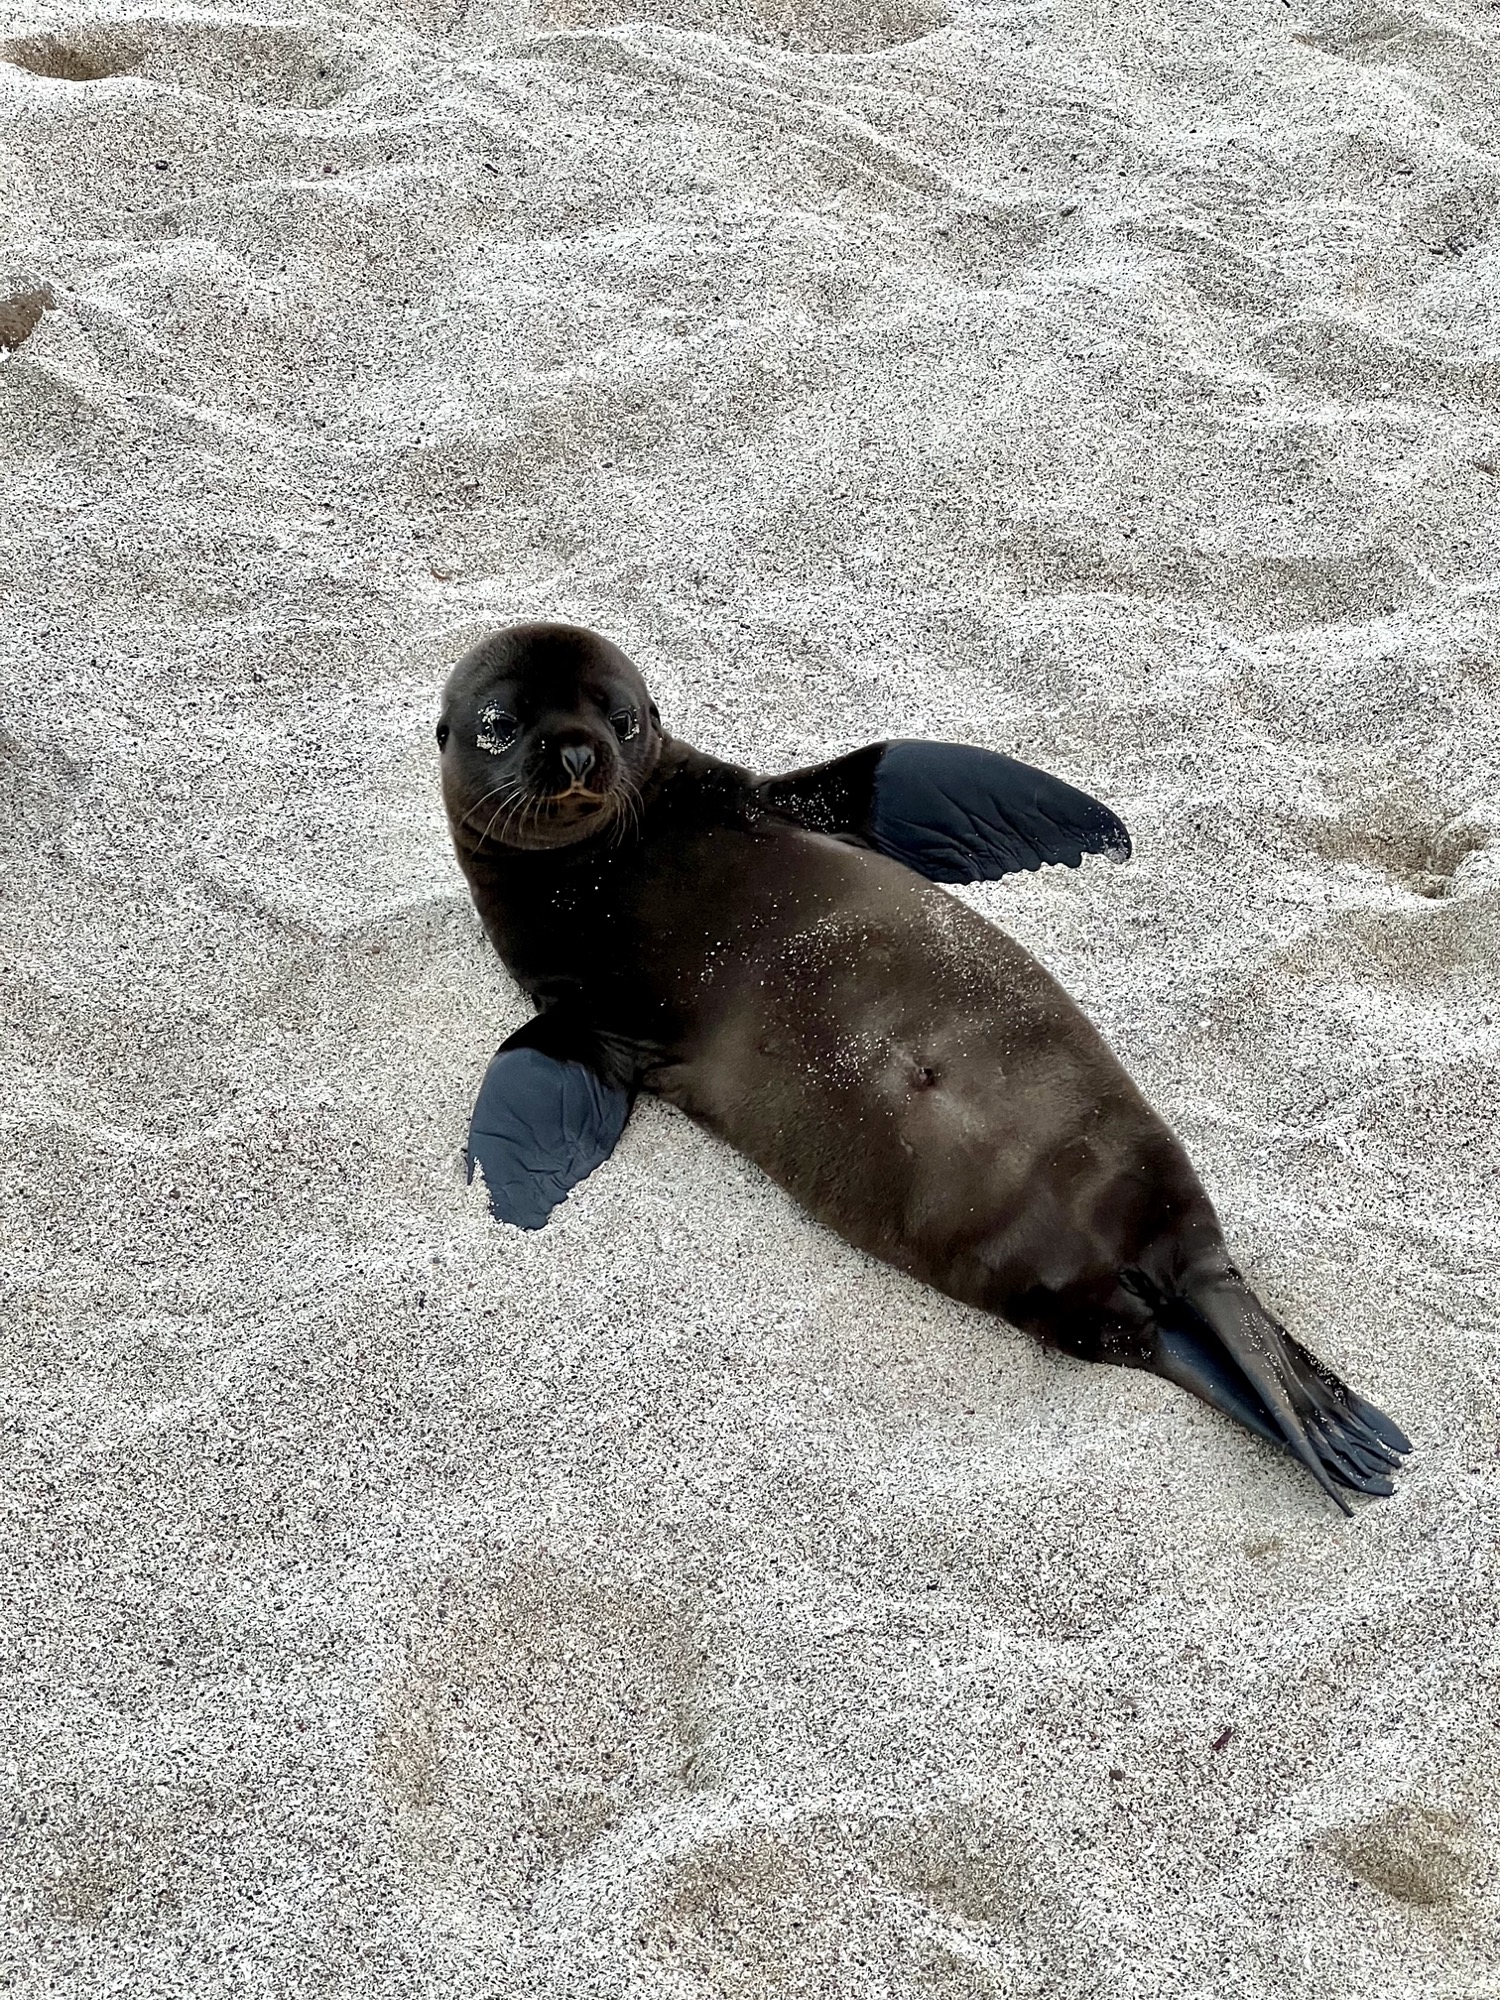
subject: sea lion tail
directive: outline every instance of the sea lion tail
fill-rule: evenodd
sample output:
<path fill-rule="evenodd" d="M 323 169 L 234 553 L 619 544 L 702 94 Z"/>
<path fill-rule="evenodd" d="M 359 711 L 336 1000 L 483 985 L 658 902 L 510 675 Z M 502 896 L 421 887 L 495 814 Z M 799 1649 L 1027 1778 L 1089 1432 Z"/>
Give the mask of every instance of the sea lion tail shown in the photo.
<path fill-rule="evenodd" d="M 1155 1301 L 1157 1328 L 1156 1370 L 1266 1439 L 1287 1449 L 1346 1514 L 1352 1512 L 1341 1488 L 1375 1497 L 1393 1493 L 1391 1474 L 1412 1446 L 1397 1425 L 1379 1409 L 1362 1399 L 1282 1328 L 1238 1276 L 1233 1273 L 1190 1282 Z"/>

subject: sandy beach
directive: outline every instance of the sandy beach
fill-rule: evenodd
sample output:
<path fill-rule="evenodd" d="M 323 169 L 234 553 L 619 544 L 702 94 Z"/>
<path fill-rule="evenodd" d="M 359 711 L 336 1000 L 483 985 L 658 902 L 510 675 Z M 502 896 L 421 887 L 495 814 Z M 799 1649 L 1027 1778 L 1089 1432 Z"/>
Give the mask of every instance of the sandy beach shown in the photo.
<path fill-rule="evenodd" d="M 1500 1993 L 1500 977 L 1500 11 L 1480 3 L 948 7 L 943 0 L 392 0 L 387 6 L 125 7 L 10 7 L 0 48 L 0 989 L 4 1559 L 0 1579 L 0 1987 L 19 1995 L 504 2000 L 1496 2000 Z M 1108 800 L 1133 830 L 1136 858 L 961 891 L 1064 980 L 1192 1151 L 1257 1291 L 1417 1445 L 1398 1496 L 1343 1520 L 1290 1462 L 1157 1380 L 1065 1360 L 847 1249 L 687 1119 L 643 1102 L 614 1157 L 535 1235 L 497 1226 L 462 1171 L 467 1114 L 488 1056 L 528 1011 L 481 935 L 446 838 L 431 730 L 445 673 L 476 636 L 523 615 L 579 619 L 638 659 L 676 735 L 768 771 L 897 734 L 974 742 L 1037 762 Z"/>

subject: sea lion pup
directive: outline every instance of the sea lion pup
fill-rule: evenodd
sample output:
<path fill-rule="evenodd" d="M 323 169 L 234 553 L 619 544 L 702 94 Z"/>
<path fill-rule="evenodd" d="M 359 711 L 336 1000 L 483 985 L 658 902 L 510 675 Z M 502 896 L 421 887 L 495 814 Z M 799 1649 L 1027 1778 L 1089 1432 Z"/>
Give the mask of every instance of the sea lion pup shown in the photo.
<path fill-rule="evenodd" d="M 635 666 L 607 640 L 571 626 L 526 623 L 497 633 L 460 660 L 446 685 L 438 728 L 444 796 L 458 858 L 490 939 L 540 1010 L 492 1059 L 475 1111 L 469 1144 L 497 1217 L 534 1228 L 614 1147 L 638 1088 L 655 1093 L 727 1139 L 848 1242 L 1077 1356 L 1153 1370 L 1291 1452 L 1341 1507 L 1343 1489 L 1386 1495 L 1407 1438 L 1272 1320 L 1231 1264 L 1214 1210 L 1184 1152 L 1071 999 L 1022 948 L 932 882 L 973 880 L 1130 848 L 1120 821 L 1088 796 L 1008 758 L 960 746 L 892 742 L 782 777 L 758 778 L 670 738 Z"/>

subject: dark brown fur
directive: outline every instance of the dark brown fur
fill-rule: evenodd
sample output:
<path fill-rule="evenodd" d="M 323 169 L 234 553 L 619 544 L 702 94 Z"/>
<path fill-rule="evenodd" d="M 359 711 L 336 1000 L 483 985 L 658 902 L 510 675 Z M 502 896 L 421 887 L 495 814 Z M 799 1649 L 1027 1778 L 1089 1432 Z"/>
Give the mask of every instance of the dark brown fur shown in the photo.
<path fill-rule="evenodd" d="M 1075 1354 L 1160 1369 L 1164 1302 L 1188 1300 L 1237 1354 L 1239 1333 L 1262 1346 L 1279 1334 L 1234 1272 L 1212 1207 L 1185 1153 L 1069 996 L 1026 951 L 956 899 L 897 864 L 768 809 L 755 777 L 662 735 L 635 667 L 606 642 L 565 627 L 516 627 L 460 662 L 445 694 L 444 788 L 458 856 L 489 934 L 517 978 L 543 1007 L 597 1042 L 601 1070 L 659 1095 L 726 1139 L 843 1238 L 960 1300 L 988 1309 Z M 526 724 L 533 793 L 547 790 L 546 739 L 572 731 L 598 753 L 604 803 L 497 836 L 477 807 L 496 764 L 468 747 L 477 703 L 500 698 Z M 605 719 L 613 702 L 651 719 L 630 744 L 616 742 Z"/>

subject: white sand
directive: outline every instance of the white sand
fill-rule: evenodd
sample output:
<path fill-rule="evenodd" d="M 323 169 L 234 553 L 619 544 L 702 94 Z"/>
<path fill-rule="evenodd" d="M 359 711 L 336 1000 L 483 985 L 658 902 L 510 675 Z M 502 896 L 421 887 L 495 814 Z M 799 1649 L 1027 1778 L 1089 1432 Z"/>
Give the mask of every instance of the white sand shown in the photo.
<path fill-rule="evenodd" d="M 50 286 L 56 305 L 0 364 L 4 608 L 5 1400 L 3 1984 L 34 1995 L 869 1996 L 1493 2000 L 1500 1992 L 1496 1209 L 1500 1058 L 1500 13 L 1491 5 L 1065 4 L 945 13 L 920 0 L 653 0 L 590 0 L 132 12 L 11 13 L 27 68 L 0 65 L 5 296 Z M 687 1121 L 643 1105 L 613 1161 L 536 1237 L 496 1228 L 458 1166 L 468 1104 L 487 1056 L 523 1008 L 481 938 L 446 845 L 430 738 L 436 688 L 463 644 L 498 621 L 551 613 L 595 623 L 635 653 L 679 734 L 773 769 L 895 732 L 968 739 L 1034 757 L 1114 802 L 1137 835 L 1135 864 L 1002 883 L 973 897 L 1064 977 L 1195 1152 L 1252 1279 L 1299 1333 L 1407 1425 L 1420 1446 L 1399 1498 L 1345 1523 L 1290 1464 L 1155 1381 L 1061 1361 L 843 1248 Z"/>

